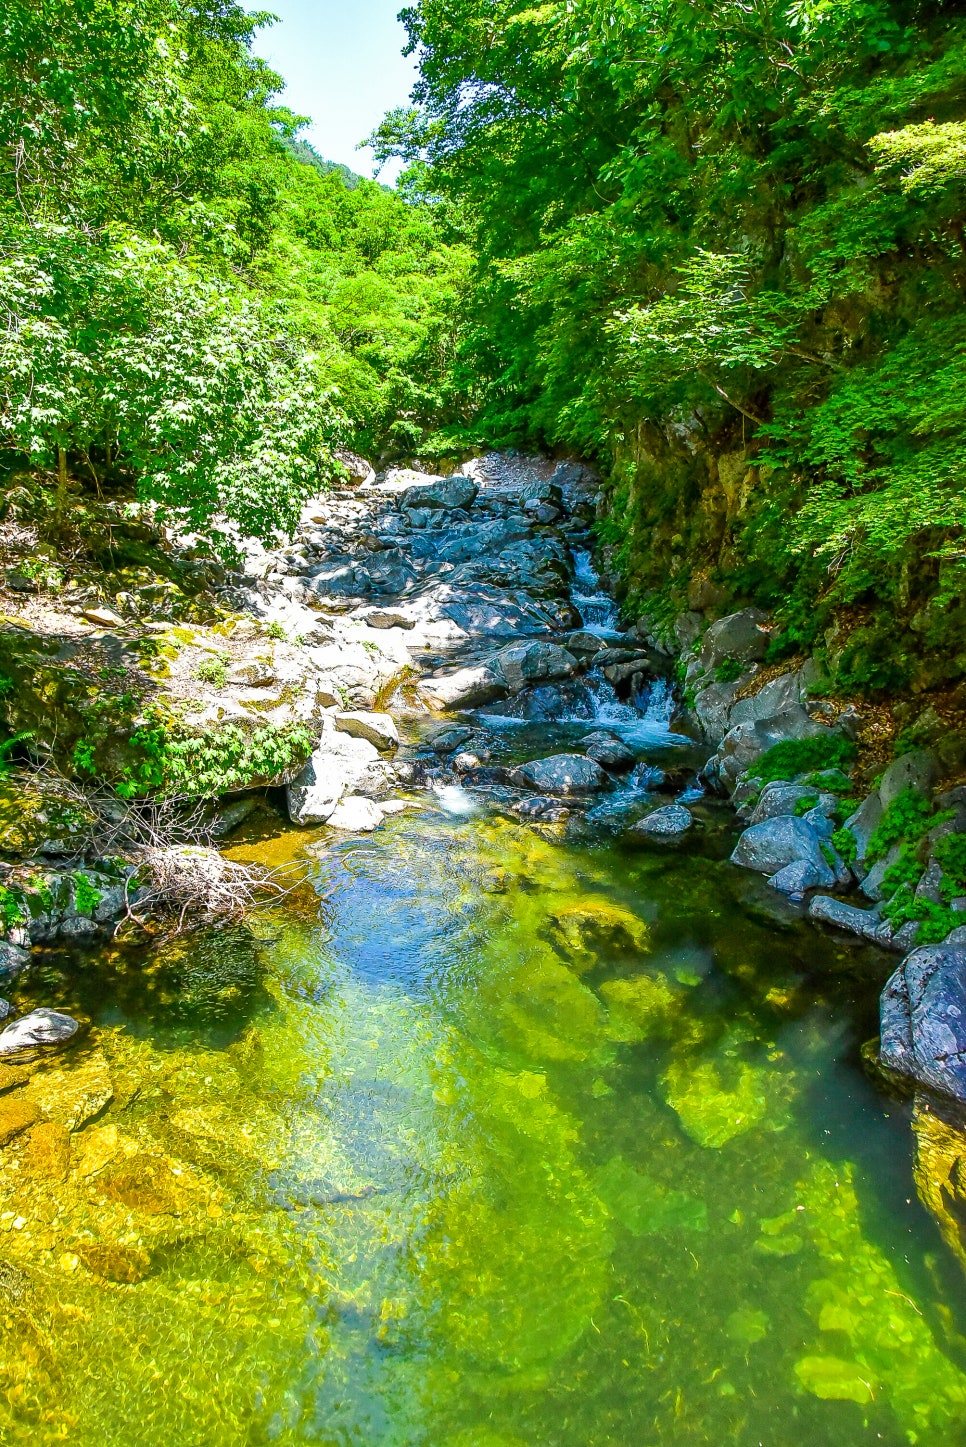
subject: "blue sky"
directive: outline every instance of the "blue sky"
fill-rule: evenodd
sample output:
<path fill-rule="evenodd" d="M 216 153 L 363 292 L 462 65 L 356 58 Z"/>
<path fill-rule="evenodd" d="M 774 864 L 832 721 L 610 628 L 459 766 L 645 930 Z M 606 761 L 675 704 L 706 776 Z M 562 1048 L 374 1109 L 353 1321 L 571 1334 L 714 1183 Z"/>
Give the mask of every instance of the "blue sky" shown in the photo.
<path fill-rule="evenodd" d="M 416 73 L 412 61 L 401 56 L 406 34 L 396 17 L 405 0 L 265 0 L 264 8 L 279 15 L 279 22 L 261 32 L 253 48 L 287 80 L 284 103 L 297 112 L 313 116 L 313 125 L 303 133 L 323 157 L 343 163 L 362 174 L 373 175 L 372 151 L 357 151 L 354 146 L 374 128 L 387 110 L 407 104 Z M 400 167 L 391 163 L 379 178 L 390 184 Z"/>

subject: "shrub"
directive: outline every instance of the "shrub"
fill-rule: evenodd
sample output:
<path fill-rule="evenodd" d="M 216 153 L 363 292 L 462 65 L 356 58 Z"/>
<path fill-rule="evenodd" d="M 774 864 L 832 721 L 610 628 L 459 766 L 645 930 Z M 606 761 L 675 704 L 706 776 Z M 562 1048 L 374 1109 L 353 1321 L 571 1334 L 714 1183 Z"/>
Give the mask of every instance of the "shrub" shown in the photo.
<path fill-rule="evenodd" d="M 942 869 L 945 877 L 942 884 L 942 894 L 948 899 L 966 895 L 966 834 L 952 833 L 939 840 L 934 850 L 934 856 Z"/>
<path fill-rule="evenodd" d="M 831 835 L 831 843 L 844 862 L 851 868 L 856 862 L 858 850 L 856 838 L 850 829 L 842 826 Z"/>
<path fill-rule="evenodd" d="M 866 857 L 871 863 L 885 856 L 893 845 L 902 842 L 910 844 L 918 842 L 932 828 L 951 817 L 950 812 L 938 813 L 929 800 L 911 788 L 905 788 L 887 807 L 879 824 L 870 839 Z"/>
<path fill-rule="evenodd" d="M 830 733 L 802 740 L 786 740 L 775 745 L 764 753 L 749 772 L 762 780 L 762 785 L 772 782 L 791 779 L 811 771 L 836 768 L 845 772 L 855 761 L 857 750 L 855 743 L 839 734 Z"/>
<path fill-rule="evenodd" d="M 736 659 L 729 658 L 724 660 L 715 668 L 714 675 L 716 682 L 726 684 L 737 681 L 744 671 L 744 666 Z"/>

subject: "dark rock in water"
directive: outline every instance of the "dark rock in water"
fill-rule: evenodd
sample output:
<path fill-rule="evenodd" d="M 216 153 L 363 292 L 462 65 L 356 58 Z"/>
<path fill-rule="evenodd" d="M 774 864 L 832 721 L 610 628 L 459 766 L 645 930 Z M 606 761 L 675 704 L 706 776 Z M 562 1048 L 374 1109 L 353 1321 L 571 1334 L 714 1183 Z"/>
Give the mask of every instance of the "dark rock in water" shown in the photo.
<path fill-rule="evenodd" d="M 542 796 L 536 796 L 519 801 L 511 806 L 512 812 L 522 819 L 537 819 L 544 822 L 561 822 L 570 817 L 570 809 L 553 799 Z"/>
<path fill-rule="evenodd" d="M 425 783 L 427 776 L 427 765 L 421 760 L 402 760 L 394 763 L 393 767 L 396 778 L 399 783 L 418 786 Z"/>
<path fill-rule="evenodd" d="M 469 769 L 461 775 L 461 782 L 468 787 L 483 787 L 497 785 L 507 785 L 510 781 L 510 770 L 505 767 L 496 765 L 488 765 Z"/>
<path fill-rule="evenodd" d="M 580 682 L 569 682 L 562 684 L 547 684 L 525 689 L 513 699 L 487 707 L 487 713 L 494 716 L 519 718 L 537 722 L 558 722 L 564 720 L 582 720 L 591 721 L 595 715 L 596 703 L 593 695 L 586 685 Z"/>
<path fill-rule="evenodd" d="M 490 668 L 504 678 L 511 693 L 519 693 L 526 685 L 544 681 L 569 678 L 576 670 L 577 663 L 575 657 L 559 645 L 550 642 L 537 641 L 526 644 L 512 645 L 499 653 L 490 663 Z"/>
<path fill-rule="evenodd" d="M 469 740 L 477 736 L 477 731 L 469 727 L 455 726 L 446 729 L 432 737 L 429 742 L 430 748 L 438 755 L 443 755 L 451 753 L 460 748 Z"/>
<path fill-rule="evenodd" d="M 513 770 L 510 777 L 512 782 L 519 786 L 536 788 L 548 794 L 565 796 L 599 791 L 607 786 L 607 776 L 597 763 L 581 755 L 559 754 L 528 763 Z"/>
<path fill-rule="evenodd" d="M 617 772 L 624 772 L 633 768 L 636 758 L 634 753 L 617 735 L 602 730 L 586 735 L 580 742 L 588 757 L 607 769 Z"/>
<path fill-rule="evenodd" d="M 603 641 L 599 635 L 588 630 L 580 629 L 569 634 L 565 641 L 566 647 L 571 653 L 585 655 L 595 655 L 600 651 L 603 645 Z"/>
<path fill-rule="evenodd" d="M 769 878 L 768 882 L 772 887 L 793 901 L 801 900 L 807 891 L 822 887 L 823 881 L 813 861 L 801 859 L 787 865 Z M 833 899 L 830 903 L 837 904 Z"/>
<path fill-rule="evenodd" d="M 881 1064 L 890 1071 L 961 1101 L 966 1101 L 966 946 L 941 944 L 921 946 L 906 957 L 887 983 L 880 999 Z"/>
<path fill-rule="evenodd" d="M 665 842 L 669 842 L 680 838 L 690 830 L 694 822 L 692 814 L 686 807 L 676 804 L 659 807 L 632 827 L 630 833 L 635 837 Z"/>
<path fill-rule="evenodd" d="M 78 1022 L 68 1015 L 41 1007 L 5 1027 L 0 1033 L 0 1055 L 13 1054 L 22 1050 L 65 1043 L 75 1035 L 79 1028 Z"/>

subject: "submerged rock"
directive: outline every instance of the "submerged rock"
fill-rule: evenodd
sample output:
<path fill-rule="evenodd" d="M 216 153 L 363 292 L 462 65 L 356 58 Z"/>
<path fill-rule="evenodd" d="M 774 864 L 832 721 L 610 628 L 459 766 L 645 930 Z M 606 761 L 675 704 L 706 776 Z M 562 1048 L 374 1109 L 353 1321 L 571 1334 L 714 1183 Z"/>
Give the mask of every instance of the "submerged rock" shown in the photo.
<path fill-rule="evenodd" d="M 65 1043 L 75 1035 L 79 1028 L 78 1022 L 68 1015 L 41 1006 L 6 1027 L 0 1032 L 0 1055 L 13 1054 L 22 1050 Z"/>
<path fill-rule="evenodd" d="M 16 1136 L 32 1126 L 39 1120 L 40 1114 L 39 1108 L 32 1102 L 14 1098 L 5 1098 L 0 1101 L 0 1146 L 4 1146 Z"/>
<path fill-rule="evenodd" d="M 539 789 L 549 794 L 565 796 L 575 794 L 596 792 L 608 786 L 607 776 L 597 763 L 581 755 L 569 754 L 558 754 L 522 765 L 511 772 L 511 782 L 519 786 Z"/>

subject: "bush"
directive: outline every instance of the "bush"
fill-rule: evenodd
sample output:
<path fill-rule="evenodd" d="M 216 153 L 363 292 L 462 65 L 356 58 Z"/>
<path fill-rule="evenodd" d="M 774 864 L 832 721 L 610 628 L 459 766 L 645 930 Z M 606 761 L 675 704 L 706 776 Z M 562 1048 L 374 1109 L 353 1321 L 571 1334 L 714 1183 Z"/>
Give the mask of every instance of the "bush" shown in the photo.
<path fill-rule="evenodd" d="M 791 779 L 811 771 L 836 768 L 845 772 L 855 761 L 857 750 L 855 743 L 839 734 L 829 734 L 801 740 L 789 740 L 780 742 L 765 752 L 748 772 L 762 780 L 762 784 Z"/>
<path fill-rule="evenodd" d="M 931 829 L 951 817 L 950 812 L 938 813 L 929 800 L 911 788 L 907 788 L 887 807 L 879 824 L 870 839 L 866 857 L 871 862 L 882 859 L 896 843 L 916 844 Z"/>

